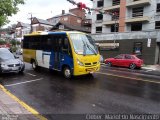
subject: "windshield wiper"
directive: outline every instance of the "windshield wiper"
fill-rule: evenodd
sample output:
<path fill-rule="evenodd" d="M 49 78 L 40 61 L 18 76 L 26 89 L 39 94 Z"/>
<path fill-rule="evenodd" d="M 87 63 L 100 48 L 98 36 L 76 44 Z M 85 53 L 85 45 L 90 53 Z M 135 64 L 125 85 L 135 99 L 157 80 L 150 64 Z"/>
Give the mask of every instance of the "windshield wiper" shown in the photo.
<path fill-rule="evenodd" d="M 91 46 L 90 48 L 90 44 L 89 46 L 87 42 L 86 43 L 87 47 L 96 55 L 97 55 L 97 53 Z"/>
<path fill-rule="evenodd" d="M 82 39 L 83 45 L 83 54 L 85 57 L 86 53 L 86 45 L 84 41 Z"/>

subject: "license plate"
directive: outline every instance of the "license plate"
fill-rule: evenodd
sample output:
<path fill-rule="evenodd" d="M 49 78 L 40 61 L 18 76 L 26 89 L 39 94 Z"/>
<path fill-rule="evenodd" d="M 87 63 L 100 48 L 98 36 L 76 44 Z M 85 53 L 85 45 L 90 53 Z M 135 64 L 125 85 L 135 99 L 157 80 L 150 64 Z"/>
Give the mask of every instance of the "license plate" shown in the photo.
<path fill-rule="evenodd" d="M 94 71 L 94 69 L 92 68 L 88 69 L 85 70 L 88 72 L 93 73 Z"/>
<path fill-rule="evenodd" d="M 14 68 L 11 69 L 13 70 L 18 70 L 18 68 L 16 67 Z"/>

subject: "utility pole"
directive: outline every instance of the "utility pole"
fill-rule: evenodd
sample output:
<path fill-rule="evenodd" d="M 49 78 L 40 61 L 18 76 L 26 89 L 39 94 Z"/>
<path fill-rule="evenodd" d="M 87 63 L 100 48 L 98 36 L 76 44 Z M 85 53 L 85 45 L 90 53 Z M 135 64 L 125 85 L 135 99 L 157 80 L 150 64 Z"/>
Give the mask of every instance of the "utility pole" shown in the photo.
<path fill-rule="evenodd" d="M 30 33 L 34 32 L 33 31 L 32 24 L 32 17 L 33 19 L 32 14 L 33 13 L 29 13 L 31 16 L 29 19 L 30 19 L 30 26 L 31 30 L 30 28 Z"/>

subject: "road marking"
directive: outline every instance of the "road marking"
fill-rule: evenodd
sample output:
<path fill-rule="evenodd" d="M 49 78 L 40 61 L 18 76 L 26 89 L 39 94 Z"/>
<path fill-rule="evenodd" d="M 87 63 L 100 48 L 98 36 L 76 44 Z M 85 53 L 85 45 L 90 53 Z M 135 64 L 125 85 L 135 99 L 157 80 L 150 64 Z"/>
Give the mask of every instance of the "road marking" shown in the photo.
<path fill-rule="evenodd" d="M 36 75 L 29 73 L 27 73 L 27 74 L 35 77 Z"/>
<path fill-rule="evenodd" d="M 40 113 L 30 106 L 28 105 L 24 102 L 8 91 L 5 87 L 0 84 L 0 88 L 13 99 L 16 101 L 23 107 L 31 113 L 36 117 L 41 120 L 47 120 L 47 118 L 43 117 Z"/>
<path fill-rule="evenodd" d="M 97 72 L 95 73 L 106 75 L 117 77 L 129 79 L 131 79 L 139 81 L 148 82 L 153 83 L 160 84 L 160 81 L 158 82 L 150 80 L 147 80 L 139 78 L 135 78 L 124 76 L 112 74 L 99 72 Z"/>
<path fill-rule="evenodd" d="M 154 70 L 146 70 L 146 72 L 149 72 Z"/>
<path fill-rule="evenodd" d="M 44 78 L 41 78 L 33 80 L 22 82 L 21 82 L 13 84 L 5 85 L 3 86 L 13 86 L 17 85 L 24 84 L 32 82 L 39 81 L 43 79 Z"/>

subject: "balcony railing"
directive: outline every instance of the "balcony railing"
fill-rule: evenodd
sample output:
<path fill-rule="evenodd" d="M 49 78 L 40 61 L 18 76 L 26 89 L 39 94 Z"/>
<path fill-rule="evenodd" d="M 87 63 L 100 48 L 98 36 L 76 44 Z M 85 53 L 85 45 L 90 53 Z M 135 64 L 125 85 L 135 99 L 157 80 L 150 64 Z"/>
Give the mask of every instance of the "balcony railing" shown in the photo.
<path fill-rule="evenodd" d="M 137 16 L 139 17 L 134 17 L 126 19 L 125 22 L 127 23 L 140 22 L 149 22 L 150 21 L 150 17 L 146 16 Z"/>
<path fill-rule="evenodd" d="M 135 7 L 140 6 L 149 5 L 151 1 L 149 0 L 135 0 L 137 1 L 133 0 L 135 1 L 131 0 L 133 1 L 128 2 L 126 6 L 129 7 L 133 7 L 137 6 Z"/>
<path fill-rule="evenodd" d="M 116 6 L 104 7 L 103 10 L 109 11 L 117 9 L 121 8 L 120 7 L 120 5 L 114 5 Z"/>

